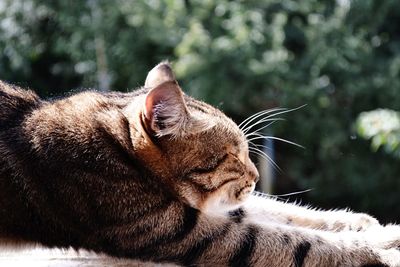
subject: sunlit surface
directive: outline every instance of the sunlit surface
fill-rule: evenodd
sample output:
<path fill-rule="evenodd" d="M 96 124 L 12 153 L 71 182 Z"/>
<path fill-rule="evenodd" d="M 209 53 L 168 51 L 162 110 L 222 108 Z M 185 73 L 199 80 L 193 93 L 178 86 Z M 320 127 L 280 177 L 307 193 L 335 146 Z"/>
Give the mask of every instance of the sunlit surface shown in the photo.
<path fill-rule="evenodd" d="M 0 266 L 15 267 L 27 267 L 25 266 L 34 267 L 78 267 L 123 267 L 128 266 L 133 267 L 138 266 L 142 267 L 147 266 L 152 267 L 163 266 L 163 267 L 167 266 L 171 267 L 176 265 L 165 264 L 167 265 L 148 263 L 144 263 L 136 261 L 124 259 L 117 259 L 104 255 L 82 250 L 78 251 L 71 249 L 53 249 L 45 248 L 39 245 L 4 241 L 0 241 Z"/>

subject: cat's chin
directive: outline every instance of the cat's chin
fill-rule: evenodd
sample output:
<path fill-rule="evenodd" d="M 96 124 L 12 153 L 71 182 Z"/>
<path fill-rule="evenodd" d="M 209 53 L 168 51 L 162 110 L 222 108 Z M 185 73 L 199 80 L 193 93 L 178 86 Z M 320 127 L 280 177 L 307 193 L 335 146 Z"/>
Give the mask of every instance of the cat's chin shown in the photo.
<path fill-rule="evenodd" d="M 238 209 L 245 202 L 255 189 L 255 184 L 250 187 L 248 187 L 240 191 L 240 197 L 232 197 L 231 194 L 223 194 L 212 197 L 206 201 L 203 205 L 201 211 L 211 215 L 221 216 L 225 216 L 231 211 Z"/>
<path fill-rule="evenodd" d="M 253 182 L 248 186 L 244 187 L 238 190 L 235 194 L 235 199 L 241 203 L 243 202 L 254 192 L 255 188 L 255 182 Z"/>
<path fill-rule="evenodd" d="M 209 202 L 208 204 L 203 207 L 202 212 L 203 212 L 209 215 L 218 216 L 224 216 L 224 217 L 231 211 L 237 209 L 241 206 L 242 202 L 233 203 L 215 202 Z"/>

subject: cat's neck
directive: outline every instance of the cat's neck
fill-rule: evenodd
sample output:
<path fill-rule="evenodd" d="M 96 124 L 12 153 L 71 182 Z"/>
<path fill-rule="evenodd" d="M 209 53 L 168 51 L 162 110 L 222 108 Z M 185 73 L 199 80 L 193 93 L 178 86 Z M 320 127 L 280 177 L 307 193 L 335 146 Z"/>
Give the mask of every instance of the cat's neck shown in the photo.
<path fill-rule="evenodd" d="M 128 118 L 130 131 L 129 130 L 130 137 L 136 158 L 138 158 L 149 167 L 156 176 L 163 177 L 167 177 L 172 178 L 173 174 L 165 172 L 171 169 L 163 163 L 167 161 L 166 157 L 169 155 L 165 155 L 155 143 L 153 138 L 150 136 L 143 123 L 143 118 L 142 109 L 145 100 L 144 95 L 137 96 L 122 112 L 127 119 Z"/>

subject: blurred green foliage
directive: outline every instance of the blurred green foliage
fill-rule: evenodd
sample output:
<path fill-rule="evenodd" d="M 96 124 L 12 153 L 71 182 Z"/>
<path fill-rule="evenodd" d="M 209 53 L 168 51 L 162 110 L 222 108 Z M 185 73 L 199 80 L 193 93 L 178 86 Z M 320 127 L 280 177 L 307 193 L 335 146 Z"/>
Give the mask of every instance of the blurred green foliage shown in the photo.
<path fill-rule="evenodd" d="M 124 91 L 142 85 L 147 71 L 160 60 L 170 59 L 173 63 L 182 86 L 189 94 L 221 108 L 238 121 L 255 112 L 277 106 L 292 107 L 309 104 L 304 108 L 287 115 L 287 121 L 271 128 L 274 134 L 297 142 L 305 146 L 305 151 L 277 144 L 277 160 L 284 172 L 278 174 L 276 193 L 287 193 L 291 190 L 313 188 L 312 192 L 300 197 L 322 207 L 347 207 L 372 213 L 386 220 L 398 220 L 400 212 L 400 163 L 385 153 L 371 153 L 368 142 L 357 138 L 354 122 L 359 112 L 379 108 L 400 109 L 400 2 L 396 0 L 338 0 L 334 1 L 322 0 L 256 0 L 241 1 L 181 0 L 115 1 L 97 0 L 75 1 L 25 0 L 2 0 L 0 6 L 0 78 L 33 88 L 43 96 L 57 95 L 75 88 L 98 86 L 102 80 L 113 89 Z"/>
<path fill-rule="evenodd" d="M 376 151 L 381 147 L 383 147 L 384 151 L 397 157 L 400 158 L 400 113 L 398 112 L 386 109 L 378 109 L 376 110 L 362 113 L 358 116 L 357 121 L 357 130 L 359 135 L 367 139 L 371 139 L 371 146 L 374 151 Z"/>

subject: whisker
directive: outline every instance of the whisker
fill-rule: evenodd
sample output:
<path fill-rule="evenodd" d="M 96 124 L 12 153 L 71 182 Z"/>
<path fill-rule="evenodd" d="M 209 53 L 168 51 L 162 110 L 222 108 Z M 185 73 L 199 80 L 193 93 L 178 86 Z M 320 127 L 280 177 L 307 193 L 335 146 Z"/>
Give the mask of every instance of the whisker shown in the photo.
<path fill-rule="evenodd" d="M 261 111 L 253 115 L 246 119 L 241 123 L 239 124 L 239 128 L 242 129 L 248 125 L 250 123 L 256 119 L 262 116 L 270 113 L 277 112 L 284 110 L 288 110 L 285 108 L 276 108 L 272 109 Z"/>
<path fill-rule="evenodd" d="M 269 122 L 269 123 L 263 126 L 252 132 L 257 132 L 269 126 L 277 121 L 282 121 L 286 119 L 280 118 L 264 118 L 256 122 L 255 123 L 244 130 L 243 131 L 246 135 L 249 130 L 257 125 L 261 124 L 265 122 Z"/>
<path fill-rule="evenodd" d="M 261 157 L 269 163 L 273 165 L 273 168 L 277 170 L 278 171 L 280 172 L 278 173 L 282 173 L 282 169 L 274 162 L 273 161 L 271 158 L 260 153 L 255 151 L 249 151 L 252 153 Z"/>
<path fill-rule="evenodd" d="M 252 133 L 245 137 L 248 137 L 253 136 L 256 137 L 263 137 L 265 136 L 260 133 L 254 132 Z M 252 137 L 252 138 L 247 140 L 248 142 L 252 142 L 250 141 L 248 140 L 252 140 L 254 138 Z M 254 142 L 251 143 L 255 144 L 254 143 Z"/>
<path fill-rule="evenodd" d="M 278 120 L 282 120 L 282 118 L 276 118 L 276 119 L 272 117 L 277 115 L 279 114 L 274 115 L 276 114 L 272 114 L 267 116 L 266 117 L 254 122 L 254 123 L 248 126 L 244 129 L 242 130 L 245 134 L 251 129 L 255 126 L 265 122 Z"/>
<path fill-rule="evenodd" d="M 265 136 L 258 132 L 252 132 L 247 135 L 246 136 L 246 137 L 251 136 Z"/>
<path fill-rule="evenodd" d="M 260 156 L 272 164 L 276 170 L 278 170 L 281 174 L 282 170 L 275 162 L 274 162 L 270 156 L 269 156 L 264 152 L 259 149 L 251 147 L 249 147 L 249 152 L 251 152 L 255 154 Z"/>
<path fill-rule="evenodd" d="M 272 151 L 273 149 L 270 147 L 263 145 L 259 144 L 255 144 L 253 143 L 257 148 L 261 147 L 268 150 Z"/>
<path fill-rule="evenodd" d="M 257 145 L 253 142 L 249 141 L 251 142 L 248 141 L 249 147 L 251 146 L 256 147 Z"/>
<path fill-rule="evenodd" d="M 248 138 L 252 136 L 256 136 L 258 137 L 265 136 L 257 130 L 257 131 L 252 132 L 246 135 L 245 136 L 248 142 L 249 139 Z M 258 130 L 262 130 L 262 129 L 269 126 L 275 122 L 276 121 L 274 121 L 269 123 L 263 127 L 262 127 Z"/>
<path fill-rule="evenodd" d="M 266 110 L 261 110 L 263 111 L 260 111 L 256 113 L 251 115 L 245 119 L 239 124 L 238 125 L 239 128 L 241 128 L 241 126 L 249 120 L 258 115 L 264 112 L 266 112 Z"/>
<path fill-rule="evenodd" d="M 276 167 L 277 167 L 278 170 L 281 171 L 280 167 L 276 164 L 270 156 L 260 149 L 256 147 L 249 147 L 249 151 L 261 156 L 265 159 L 270 162 Z"/>
<path fill-rule="evenodd" d="M 252 115 L 247 118 L 241 122 L 238 126 L 241 128 L 245 126 L 251 121 L 254 119 L 258 118 L 258 116 L 261 116 L 270 113 L 278 111 L 285 110 L 285 108 L 272 108 L 274 109 L 263 110 Z"/>
<path fill-rule="evenodd" d="M 280 199 L 278 200 L 289 201 L 285 198 L 282 197 L 297 195 L 309 192 L 313 190 L 315 190 L 311 188 L 306 190 L 298 191 L 286 194 L 281 194 L 277 195 L 265 193 L 264 192 L 254 191 L 252 194 L 255 196 L 265 197 L 269 198 Z"/>
<path fill-rule="evenodd" d="M 277 118 L 273 120 L 267 124 L 261 127 L 250 133 L 245 135 L 246 137 L 250 136 L 254 133 L 257 133 L 273 124 L 274 123 L 278 121 L 283 121 L 286 119 L 281 118 Z"/>
<path fill-rule="evenodd" d="M 282 114 L 284 114 L 290 112 L 295 111 L 302 108 L 306 106 L 306 104 L 292 109 L 281 109 L 281 111 L 275 113 L 267 116 L 261 120 L 263 120 L 268 119 L 275 116 Z M 248 132 L 251 128 L 260 123 L 258 121 L 252 125 L 248 126 L 247 125 L 252 121 L 257 118 L 263 115 L 264 115 L 268 114 L 266 113 L 261 115 L 261 114 L 255 117 L 251 120 L 246 123 L 246 124 L 242 126 L 244 129 L 241 130 L 245 133 Z M 244 128 L 246 125 L 247 127 L 248 128 Z"/>
<path fill-rule="evenodd" d="M 311 191 L 315 189 L 312 188 L 311 189 L 301 190 L 303 191 L 298 191 L 290 193 L 284 194 L 276 195 L 274 196 L 283 197 L 295 195 L 306 193 Z"/>
<path fill-rule="evenodd" d="M 255 137 L 254 137 L 248 140 L 248 141 L 252 141 L 260 139 L 271 139 L 276 140 L 293 145 L 301 148 L 305 149 L 305 147 L 296 143 L 285 139 L 272 136 L 257 136 Z"/>
<path fill-rule="evenodd" d="M 257 150 L 263 152 L 261 149 L 258 148 L 261 147 L 270 151 L 272 151 L 272 148 L 262 145 L 256 144 L 252 142 L 249 142 L 249 149 L 252 149 Z"/>
<path fill-rule="evenodd" d="M 253 195 L 258 197 L 271 198 L 275 199 L 275 200 L 277 199 L 282 201 L 286 201 L 286 199 L 282 198 L 279 197 L 274 195 L 262 192 L 257 191 L 253 191 L 252 194 Z"/>

